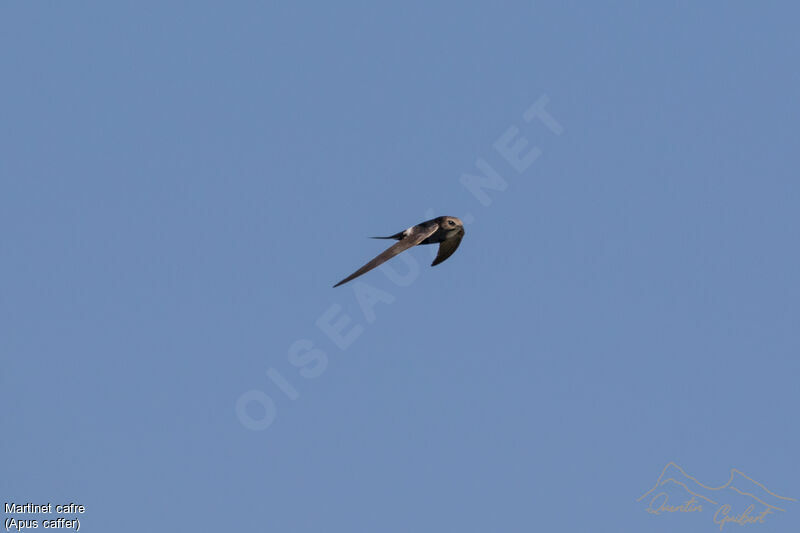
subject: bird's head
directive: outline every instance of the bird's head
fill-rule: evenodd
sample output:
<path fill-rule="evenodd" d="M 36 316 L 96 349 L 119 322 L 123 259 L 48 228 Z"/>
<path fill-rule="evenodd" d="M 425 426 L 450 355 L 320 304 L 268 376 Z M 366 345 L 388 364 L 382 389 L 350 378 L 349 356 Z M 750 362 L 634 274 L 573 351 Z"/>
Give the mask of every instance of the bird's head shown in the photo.
<path fill-rule="evenodd" d="M 464 234 L 463 222 L 457 217 L 443 216 L 440 221 L 440 228 L 444 230 L 449 237 L 458 233 Z"/>

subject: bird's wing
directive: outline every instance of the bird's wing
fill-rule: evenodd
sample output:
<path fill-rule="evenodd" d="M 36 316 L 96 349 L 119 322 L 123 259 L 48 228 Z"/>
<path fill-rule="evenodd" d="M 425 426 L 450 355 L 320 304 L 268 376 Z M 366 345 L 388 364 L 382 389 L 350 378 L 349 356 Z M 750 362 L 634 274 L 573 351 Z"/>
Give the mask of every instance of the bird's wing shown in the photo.
<path fill-rule="evenodd" d="M 341 285 L 375 268 L 396 255 L 420 243 L 438 230 L 438 224 L 432 224 L 429 226 L 414 226 L 403 238 L 349 276 L 336 284 L 334 287 Z"/>
<path fill-rule="evenodd" d="M 457 249 L 464 235 L 464 230 L 462 229 L 455 236 L 445 240 L 440 243 L 437 255 L 431 265 L 431 266 L 435 266 L 449 258 Z"/>

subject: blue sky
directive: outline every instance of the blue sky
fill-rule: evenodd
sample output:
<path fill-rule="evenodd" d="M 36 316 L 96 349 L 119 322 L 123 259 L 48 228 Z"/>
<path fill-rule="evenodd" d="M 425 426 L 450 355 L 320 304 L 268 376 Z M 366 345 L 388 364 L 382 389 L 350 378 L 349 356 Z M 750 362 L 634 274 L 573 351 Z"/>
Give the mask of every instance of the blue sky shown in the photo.
<path fill-rule="evenodd" d="M 5 2 L 0 9 L 0 147 L 2 251 L 0 264 L 2 501 L 81 503 L 85 531 L 221 531 L 718 531 L 711 504 L 699 513 L 648 513 L 643 495 L 671 461 L 708 487 L 721 486 L 735 468 L 779 496 L 800 499 L 798 408 L 800 289 L 798 146 L 798 8 L 792 4 L 505 3 L 377 6 L 369 2 L 303 6 L 271 3 Z M 331 286 L 382 250 L 386 242 L 368 240 L 443 214 L 469 219 L 465 240 L 449 261 L 430 269 L 431 247 L 421 247 L 341 288 Z M 800 527 L 800 501 L 779 500 L 787 505 L 758 525 L 725 525 L 723 530 L 792 531 Z M 519 171 L 494 146 L 505 133 L 541 154 Z M 461 177 L 479 174 L 478 160 L 492 167 L 505 186 L 471 193 Z M 542 101 L 561 134 L 524 112 Z M 732 498 L 731 516 L 748 503 Z"/>

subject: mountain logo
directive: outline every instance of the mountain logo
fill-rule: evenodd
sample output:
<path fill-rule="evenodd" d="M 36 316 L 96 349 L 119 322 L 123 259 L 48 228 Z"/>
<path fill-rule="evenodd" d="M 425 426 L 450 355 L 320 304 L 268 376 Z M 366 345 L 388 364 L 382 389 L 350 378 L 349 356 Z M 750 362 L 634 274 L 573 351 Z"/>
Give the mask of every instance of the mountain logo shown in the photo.
<path fill-rule="evenodd" d="M 692 513 L 711 514 L 714 522 L 722 531 L 726 524 L 737 524 L 742 526 L 765 522 L 771 514 L 785 512 L 799 500 L 777 494 L 759 482 L 736 469 L 731 469 L 728 481 L 723 485 L 716 487 L 708 486 L 689 474 L 674 462 L 670 462 L 665 466 L 653 487 L 635 500 L 647 504 L 645 511 L 654 515 L 673 513 Z"/>

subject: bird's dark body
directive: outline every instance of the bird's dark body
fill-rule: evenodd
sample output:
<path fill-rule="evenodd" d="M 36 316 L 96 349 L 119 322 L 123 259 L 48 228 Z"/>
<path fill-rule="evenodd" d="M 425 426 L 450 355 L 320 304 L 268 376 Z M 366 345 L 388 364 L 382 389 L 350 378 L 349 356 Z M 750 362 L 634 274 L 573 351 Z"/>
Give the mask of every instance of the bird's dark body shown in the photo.
<path fill-rule="evenodd" d="M 443 222 L 441 219 L 446 219 L 452 217 L 439 217 L 423 222 L 413 228 L 428 228 L 435 225 L 439 227 L 435 233 L 418 244 L 420 245 L 435 244 L 439 244 L 448 238 L 448 230 L 440 226 L 439 225 Z M 407 235 L 408 229 L 390 236 L 382 237 L 372 237 L 375 239 L 387 239 L 402 240 Z"/>
<path fill-rule="evenodd" d="M 422 244 L 440 244 L 439 251 L 431 266 L 435 266 L 448 258 L 457 248 L 464 234 L 463 225 L 459 218 L 443 216 L 426 221 L 390 236 L 380 237 L 372 237 L 376 239 L 391 239 L 399 241 L 388 249 L 348 277 L 338 283 L 334 287 L 341 285 L 361 275 L 378 266 L 392 257 L 411 247 Z"/>
<path fill-rule="evenodd" d="M 375 239 L 387 239 L 402 240 L 404 237 L 403 231 L 399 233 L 391 236 L 383 237 L 372 237 Z M 419 245 L 436 244 L 442 241 L 440 240 L 436 240 L 436 237 L 432 236 L 427 238 L 423 241 L 419 243 Z"/>

